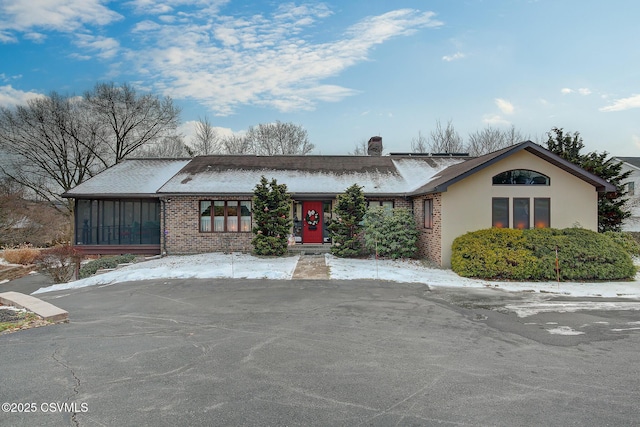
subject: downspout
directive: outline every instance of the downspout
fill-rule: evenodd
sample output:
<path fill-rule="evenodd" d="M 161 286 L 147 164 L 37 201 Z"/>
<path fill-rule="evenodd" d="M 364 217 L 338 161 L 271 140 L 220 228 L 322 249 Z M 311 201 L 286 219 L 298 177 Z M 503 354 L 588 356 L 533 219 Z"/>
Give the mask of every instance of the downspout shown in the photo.
<path fill-rule="evenodd" d="M 162 257 L 167 256 L 167 241 L 166 218 L 166 206 L 167 202 L 165 199 L 161 199 L 162 219 L 161 235 L 162 243 L 162 251 L 161 255 Z"/>

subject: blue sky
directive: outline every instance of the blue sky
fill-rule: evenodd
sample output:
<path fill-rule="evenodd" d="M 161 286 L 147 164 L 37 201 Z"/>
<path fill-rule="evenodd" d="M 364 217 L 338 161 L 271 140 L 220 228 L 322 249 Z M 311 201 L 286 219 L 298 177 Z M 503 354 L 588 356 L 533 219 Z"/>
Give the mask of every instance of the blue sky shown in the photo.
<path fill-rule="evenodd" d="M 445 125 L 450 120 L 462 137 L 486 127 L 514 127 L 530 140 L 541 141 L 553 126 L 580 132 L 588 151 L 607 151 L 613 155 L 640 156 L 640 2 L 634 0 L 593 1 L 589 0 L 336 0 L 321 2 L 158 0 L 104 1 L 98 0 L 0 0 L 0 104 L 7 107 L 53 90 L 65 94 L 81 94 L 99 81 L 129 82 L 140 90 L 171 96 L 182 109 L 183 132 L 188 140 L 192 122 L 205 116 L 223 132 L 241 132 L 254 124 L 278 121 L 297 123 L 307 129 L 316 154 L 347 154 L 359 142 L 381 134 L 386 152 L 408 151 L 419 131 L 428 136 L 438 120 Z"/>

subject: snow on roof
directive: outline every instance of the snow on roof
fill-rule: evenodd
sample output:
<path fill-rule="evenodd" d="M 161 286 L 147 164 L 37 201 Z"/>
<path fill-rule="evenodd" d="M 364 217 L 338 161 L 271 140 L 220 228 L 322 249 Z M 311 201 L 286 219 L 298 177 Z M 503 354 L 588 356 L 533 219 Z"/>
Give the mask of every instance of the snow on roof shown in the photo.
<path fill-rule="evenodd" d="M 277 163 L 278 157 L 269 158 L 269 164 L 265 167 L 259 167 L 259 158 L 244 157 L 237 159 L 231 157 L 223 158 L 227 163 L 222 164 L 220 158 L 198 158 L 196 164 L 191 164 L 178 173 L 159 189 L 158 193 L 181 194 L 251 194 L 263 175 L 269 180 L 274 178 L 281 184 L 286 184 L 288 192 L 295 194 L 339 194 L 354 183 L 362 186 L 365 194 L 373 195 L 402 194 L 420 187 L 449 166 L 464 160 L 457 158 L 371 158 L 360 156 L 347 157 L 315 156 L 281 157 L 281 168 Z M 233 167 L 238 162 L 241 166 Z"/>
<path fill-rule="evenodd" d="M 154 195 L 158 189 L 185 166 L 189 163 L 189 159 L 129 159 L 117 164 L 109 168 L 65 193 L 67 197 L 89 196 L 96 195 L 132 196 L 137 195 Z"/>

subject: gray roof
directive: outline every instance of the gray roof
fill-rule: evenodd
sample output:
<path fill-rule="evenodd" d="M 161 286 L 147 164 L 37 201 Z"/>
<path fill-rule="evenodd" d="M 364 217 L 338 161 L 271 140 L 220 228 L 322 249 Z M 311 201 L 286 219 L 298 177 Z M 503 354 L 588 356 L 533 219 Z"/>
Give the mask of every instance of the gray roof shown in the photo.
<path fill-rule="evenodd" d="M 477 158 L 449 156 L 278 156 L 232 155 L 201 156 L 191 159 L 139 159 L 127 160 L 101 173 L 66 193 L 64 197 L 156 197 L 162 195 L 182 195 L 186 194 L 203 195 L 251 195 L 262 176 L 286 184 L 289 192 L 298 197 L 335 196 L 354 184 L 362 186 L 365 194 L 369 196 L 408 196 L 446 191 L 449 186 L 523 149 L 593 185 L 600 192 L 615 192 L 615 187 L 606 181 L 584 170 L 530 141 L 526 141 Z"/>
<path fill-rule="evenodd" d="M 619 159 L 618 160 L 629 164 L 630 165 L 634 166 L 636 168 L 640 169 L 640 157 L 615 157 L 615 159 Z"/>
<path fill-rule="evenodd" d="M 89 197 L 98 196 L 102 197 L 111 195 L 115 197 L 144 197 L 157 196 L 158 189 L 180 170 L 189 163 L 189 159 L 129 159 L 117 164 L 109 168 L 65 193 L 62 197 Z"/>
<path fill-rule="evenodd" d="M 449 186 L 521 150 L 525 150 L 585 181 L 594 186 L 598 192 L 615 192 L 617 188 L 605 180 L 587 171 L 534 143 L 530 141 L 526 141 L 479 157 L 474 158 L 462 163 L 451 166 L 442 172 L 439 177 L 435 178 L 425 185 L 416 190 L 411 194 L 423 194 L 441 192 L 446 191 Z"/>
<path fill-rule="evenodd" d="M 343 156 L 203 156 L 195 158 L 184 168 L 159 189 L 160 194 L 253 194 L 255 187 L 263 175 L 269 180 L 276 178 L 277 182 L 286 184 L 289 192 L 294 195 L 315 196 L 325 195 L 332 196 L 340 193 L 353 184 L 361 185 L 365 194 L 382 196 L 407 194 L 434 178 L 439 172 L 456 163 L 462 162 L 463 158 L 443 157 L 431 157 L 411 158 L 407 157 Z"/>

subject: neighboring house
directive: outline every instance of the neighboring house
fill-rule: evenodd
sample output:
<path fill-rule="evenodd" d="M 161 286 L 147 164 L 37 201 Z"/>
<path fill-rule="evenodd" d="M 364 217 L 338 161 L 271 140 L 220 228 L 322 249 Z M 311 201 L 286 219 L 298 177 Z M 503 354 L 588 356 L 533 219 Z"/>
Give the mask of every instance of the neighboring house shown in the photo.
<path fill-rule="evenodd" d="M 252 236 L 252 199 L 254 188 L 262 176 L 286 185 L 293 199 L 291 217 L 294 223 L 292 231 L 297 244 L 331 244 L 325 223 L 331 218 L 336 196 L 354 183 L 362 186 L 369 206 L 404 207 L 412 210 L 420 231 L 419 254 L 442 266 L 449 266 L 453 239 L 466 232 L 493 227 L 529 228 L 534 227 L 562 228 L 576 226 L 597 230 L 597 193 L 616 191 L 613 185 L 531 142 L 527 141 L 477 158 L 460 155 L 393 154 L 386 156 L 270 156 L 239 155 L 202 156 L 191 159 L 139 159 L 127 160 L 86 181 L 64 195 L 76 199 L 75 246 L 86 253 L 146 253 L 183 254 L 220 251 L 250 251 Z M 322 226 L 309 226 L 304 219 L 309 210 L 320 212 Z"/>
<path fill-rule="evenodd" d="M 629 198 L 626 207 L 631 213 L 631 217 L 625 220 L 622 227 L 623 231 L 631 231 L 640 232 L 640 157 L 614 157 L 613 160 L 622 162 L 622 172 L 631 171 L 631 175 L 622 183 L 626 186 L 627 194 L 624 196 Z"/>

